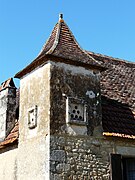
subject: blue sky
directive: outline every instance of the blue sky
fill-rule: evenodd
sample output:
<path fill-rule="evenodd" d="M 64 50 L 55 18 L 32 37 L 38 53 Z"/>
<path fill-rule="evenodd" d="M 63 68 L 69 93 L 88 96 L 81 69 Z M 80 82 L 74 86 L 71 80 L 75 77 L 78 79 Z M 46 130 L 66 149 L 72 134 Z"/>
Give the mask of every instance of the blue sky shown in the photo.
<path fill-rule="evenodd" d="M 0 0 L 0 82 L 4 81 L 10 77 L 13 77 L 16 73 L 22 69 L 33 60 L 38 54 L 51 32 L 54 26 L 58 20 L 59 13 L 63 13 L 65 22 L 67 23 L 77 40 L 83 49 L 89 50 L 95 52 L 120 58 L 135 62 L 135 0 L 73 0 L 24 0 L 20 1 L 16 0 Z M 17 85 L 19 81 L 16 81 Z"/>

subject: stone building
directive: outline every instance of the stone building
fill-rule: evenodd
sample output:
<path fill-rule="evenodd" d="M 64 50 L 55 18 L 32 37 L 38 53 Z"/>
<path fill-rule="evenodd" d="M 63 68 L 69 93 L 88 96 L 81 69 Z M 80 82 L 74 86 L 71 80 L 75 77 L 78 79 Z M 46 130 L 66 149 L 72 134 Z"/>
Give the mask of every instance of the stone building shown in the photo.
<path fill-rule="evenodd" d="M 67 25 L 64 21 L 61 15 L 50 36 L 37 58 L 29 65 L 15 75 L 15 78 L 20 78 L 20 89 L 16 89 L 12 77 L 0 85 L 0 125 L 1 129 L 0 134 L 0 180 L 54 180 L 110 180 L 131 180 L 135 179 L 135 84 L 135 64 L 130 62 L 91 52 L 81 49 L 75 38 Z"/>

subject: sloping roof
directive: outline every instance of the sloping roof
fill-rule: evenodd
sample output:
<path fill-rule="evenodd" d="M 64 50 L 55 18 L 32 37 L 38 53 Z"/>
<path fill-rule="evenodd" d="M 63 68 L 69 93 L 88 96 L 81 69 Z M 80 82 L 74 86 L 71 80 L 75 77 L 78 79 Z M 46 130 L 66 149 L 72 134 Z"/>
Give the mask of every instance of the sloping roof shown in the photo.
<path fill-rule="evenodd" d="M 105 67 L 109 69 L 101 73 L 101 82 L 102 104 L 102 121 L 104 133 L 104 135 L 113 136 L 124 137 L 133 138 L 135 135 L 135 63 L 133 63 L 119 59 L 90 52 L 88 53 L 95 58 L 97 60 L 104 64 Z"/>
<path fill-rule="evenodd" d="M 53 56 L 54 58 L 55 56 L 55 60 L 62 61 L 63 58 L 65 63 L 72 63 L 79 64 L 77 63 L 86 64 L 89 66 L 98 69 L 102 70 L 103 68 L 98 61 L 97 61 L 90 55 L 80 47 L 72 33 L 67 25 L 61 17 L 58 22 L 55 26 L 49 38 L 43 47 L 40 53 L 36 59 L 24 69 L 15 75 L 15 77 L 19 78 L 30 72 L 37 67 L 42 64 Z M 56 59 L 57 56 L 60 59 Z"/>
<path fill-rule="evenodd" d="M 130 62 L 115 58 L 91 52 L 87 52 L 93 57 L 107 68 L 109 68 L 107 70 L 101 73 L 101 80 L 102 110 L 102 115 L 103 135 L 110 136 L 114 136 L 126 138 L 135 139 L 135 64 Z M 5 141 L 0 143 L 0 148 L 4 148 L 5 146 L 12 145 L 15 141 L 17 144 L 17 140 L 19 135 L 19 126 L 17 122 L 15 126 L 11 132 L 5 140 Z M 19 102 L 19 88 L 17 91 L 17 105 Z"/>
<path fill-rule="evenodd" d="M 39 56 L 39 57 L 43 56 L 47 54 L 50 54 L 59 57 L 72 60 L 75 61 L 79 61 L 84 63 L 93 65 L 94 66 L 100 66 L 100 64 L 92 57 L 85 51 L 80 47 L 72 33 L 67 25 L 64 21 L 63 19 L 60 19 L 58 23 L 55 26 L 48 40 L 44 46 Z"/>
<path fill-rule="evenodd" d="M 131 108 L 135 110 L 135 63 L 131 62 L 130 62 L 116 58 L 108 57 L 110 56 L 105 56 L 100 54 L 96 54 L 91 52 L 89 52 L 94 58 L 104 64 L 104 65 L 107 69 L 106 71 L 102 72 L 101 77 L 101 85 L 102 95 L 109 98 L 109 99 L 113 99 L 120 103 L 128 105 Z"/>
<path fill-rule="evenodd" d="M 15 89 L 15 85 L 13 81 L 13 78 L 9 78 L 9 79 L 2 83 L 0 87 L 0 91 L 8 87 L 14 87 Z"/>
<path fill-rule="evenodd" d="M 0 149 L 4 148 L 10 145 L 12 145 L 16 143 L 18 143 L 19 131 L 19 124 L 17 121 L 14 127 L 9 134 L 2 143 L 1 141 L 0 144 Z"/>

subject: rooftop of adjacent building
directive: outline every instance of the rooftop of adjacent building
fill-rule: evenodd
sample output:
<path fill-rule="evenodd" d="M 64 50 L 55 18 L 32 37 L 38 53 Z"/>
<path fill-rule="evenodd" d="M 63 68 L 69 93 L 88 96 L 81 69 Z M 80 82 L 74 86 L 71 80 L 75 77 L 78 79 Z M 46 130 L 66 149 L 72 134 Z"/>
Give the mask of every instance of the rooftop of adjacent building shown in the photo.
<path fill-rule="evenodd" d="M 13 79 L 14 78 L 10 78 L 5 81 L 6 82 L 1 83 L 0 87 L 0 91 L 1 91 L 8 87 L 14 87 L 15 89 L 15 85 Z"/>

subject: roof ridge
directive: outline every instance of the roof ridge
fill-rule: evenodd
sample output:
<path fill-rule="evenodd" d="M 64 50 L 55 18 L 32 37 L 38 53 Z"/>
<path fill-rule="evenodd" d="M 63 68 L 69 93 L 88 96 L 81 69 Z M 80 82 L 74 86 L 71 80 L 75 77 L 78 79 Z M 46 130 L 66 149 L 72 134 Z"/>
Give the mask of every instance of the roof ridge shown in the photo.
<path fill-rule="evenodd" d="M 68 27 L 70 34 L 71 32 L 71 36 L 72 36 L 74 41 L 80 50 L 90 58 L 98 64 L 101 65 L 100 63 L 87 53 L 86 50 L 83 49 L 78 42 L 70 29 L 66 23 L 64 22 L 67 27 Z"/>
<path fill-rule="evenodd" d="M 42 51 L 43 53 L 44 49 L 48 43 L 52 34 L 50 32 L 50 34 L 44 45 L 42 47 L 40 51 L 36 57 L 35 60 L 38 58 L 42 57 L 43 56 Z M 54 27 L 55 28 L 56 27 L 58 23 L 56 23 Z M 53 28 L 52 32 L 54 30 Z"/>
<path fill-rule="evenodd" d="M 123 59 L 114 57 L 107 55 L 99 53 L 96 53 L 91 51 L 85 50 L 87 53 L 93 53 L 91 54 L 95 55 L 106 58 L 116 61 L 124 62 L 125 63 L 130 64 L 134 64 L 135 66 L 135 62 L 133 62 Z"/>
<path fill-rule="evenodd" d="M 61 21 L 60 21 L 56 24 L 58 24 L 57 30 L 54 42 L 52 46 L 46 53 L 46 54 L 50 54 L 53 53 L 57 46 L 59 42 L 60 36 L 61 25 Z M 49 40 L 49 39 L 48 38 L 48 40 Z"/>

